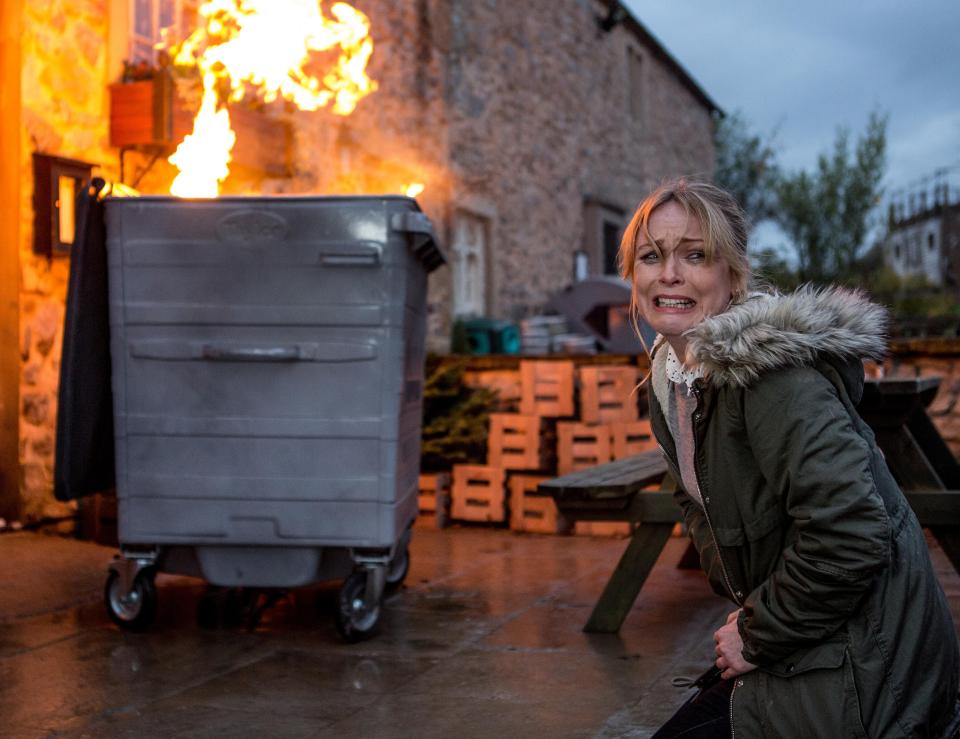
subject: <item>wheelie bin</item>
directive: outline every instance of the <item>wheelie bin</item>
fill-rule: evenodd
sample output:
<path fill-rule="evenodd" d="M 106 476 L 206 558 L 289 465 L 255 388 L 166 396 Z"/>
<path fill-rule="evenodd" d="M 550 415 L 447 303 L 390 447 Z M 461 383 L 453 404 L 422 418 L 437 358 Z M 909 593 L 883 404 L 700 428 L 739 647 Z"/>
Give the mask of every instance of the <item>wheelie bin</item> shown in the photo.
<path fill-rule="evenodd" d="M 160 572 L 195 575 L 224 588 L 291 588 L 341 578 L 336 621 L 342 636 L 352 642 L 376 631 L 384 587 L 406 576 L 410 528 L 416 515 L 425 345 L 427 274 L 444 263 L 429 220 L 409 197 L 225 197 L 206 201 L 164 197 L 106 198 L 105 209 L 116 485 L 120 554 L 111 565 L 104 596 L 111 619 L 126 629 L 146 628 L 156 613 L 155 575 Z"/>

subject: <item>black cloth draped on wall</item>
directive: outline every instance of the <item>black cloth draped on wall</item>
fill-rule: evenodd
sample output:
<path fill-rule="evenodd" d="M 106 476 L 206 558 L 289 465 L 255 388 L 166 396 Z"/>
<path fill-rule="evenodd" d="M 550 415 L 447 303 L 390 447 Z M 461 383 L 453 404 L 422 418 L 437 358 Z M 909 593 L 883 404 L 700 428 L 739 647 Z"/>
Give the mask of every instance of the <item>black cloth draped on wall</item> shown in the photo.
<path fill-rule="evenodd" d="M 95 493 L 108 491 L 115 487 L 114 440 L 111 375 L 108 278 L 103 202 L 98 196 L 105 182 L 95 179 L 78 194 L 76 239 L 72 248 L 60 371 L 54 490 L 57 500 L 70 500 Z"/>

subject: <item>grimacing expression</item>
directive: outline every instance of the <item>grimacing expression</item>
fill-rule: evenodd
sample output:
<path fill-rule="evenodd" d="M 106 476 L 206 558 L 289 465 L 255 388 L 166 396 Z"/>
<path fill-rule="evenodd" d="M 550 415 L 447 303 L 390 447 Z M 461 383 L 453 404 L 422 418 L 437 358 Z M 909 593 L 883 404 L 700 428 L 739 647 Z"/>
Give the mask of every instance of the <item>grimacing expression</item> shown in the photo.
<path fill-rule="evenodd" d="M 648 241 L 642 230 L 638 233 L 635 253 L 634 282 L 640 313 L 646 322 L 669 341 L 683 361 L 686 341 L 682 334 L 706 318 L 724 311 L 731 299 L 733 284 L 729 264 L 715 252 L 713 260 L 707 260 L 703 235 L 699 220 L 693 215 L 688 215 L 682 206 L 674 201 L 669 201 L 654 209 L 649 218 L 647 231 L 660 252 Z"/>

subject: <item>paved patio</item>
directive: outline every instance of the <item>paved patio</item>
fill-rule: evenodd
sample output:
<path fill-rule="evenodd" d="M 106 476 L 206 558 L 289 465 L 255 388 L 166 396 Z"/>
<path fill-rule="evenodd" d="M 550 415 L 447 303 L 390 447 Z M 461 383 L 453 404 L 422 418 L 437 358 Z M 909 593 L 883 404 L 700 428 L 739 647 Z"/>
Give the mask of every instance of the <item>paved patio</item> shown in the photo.
<path fill-rule="evenodd" d="M 412 563 L 406 587 L 387 599 L 381 635 L 357 646 L 341 643 L 332 619 L 334 588 L 330 585 L 300 590 L 270 610 L 256 630 L 203 630 L 196 625 L 196 604 L 205 584 L 188 578 L 159 576 L 160 612 L 156 628 L 145 634 L 124 634 L 110 623 L 100 601 L 109 548 L 56 537 L 25 533 L 0 536 L 0 735 L 22 737 L 327 737 L 646 737 L 688 696 L 670 684 L 672 676 L 700 674 L 712 658 L 712 633 L 730 608 L 711 593 L 701 573 L 676 568 L 686 541 L 671 539 L 619 635 L 586 635 L 580 630 L 626 542 L 621 539 L 532 536 L 485 528 L 416 529 L 411 547 Z M 960 579 L 935 547 L 933 556 L 960 624 Z"/>

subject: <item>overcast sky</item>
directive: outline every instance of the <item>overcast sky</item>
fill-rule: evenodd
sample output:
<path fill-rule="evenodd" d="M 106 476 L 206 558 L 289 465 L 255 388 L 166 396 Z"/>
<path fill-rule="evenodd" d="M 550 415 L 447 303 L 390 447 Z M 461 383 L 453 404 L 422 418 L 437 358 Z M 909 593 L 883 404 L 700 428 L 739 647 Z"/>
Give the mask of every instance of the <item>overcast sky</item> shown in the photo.
<path fill-rule="evenodd" d="M 755 132 L 775 132 L 782 165 L 789 170 L 813 168 L 819 153 L 831 148 L 838 125 L 847 126 L 855 136 L 864 130 L 871 109 L 889 113 L 886 192 L 912 188 L 938 168 L 951 167 L 948 179 L 955 188 L 960 187 L 960 0 L 806 0 L 800 3 L 793 0 L 624 0 L 626 5 L 723 110 L 730 113 L 740 110 Z"/>

